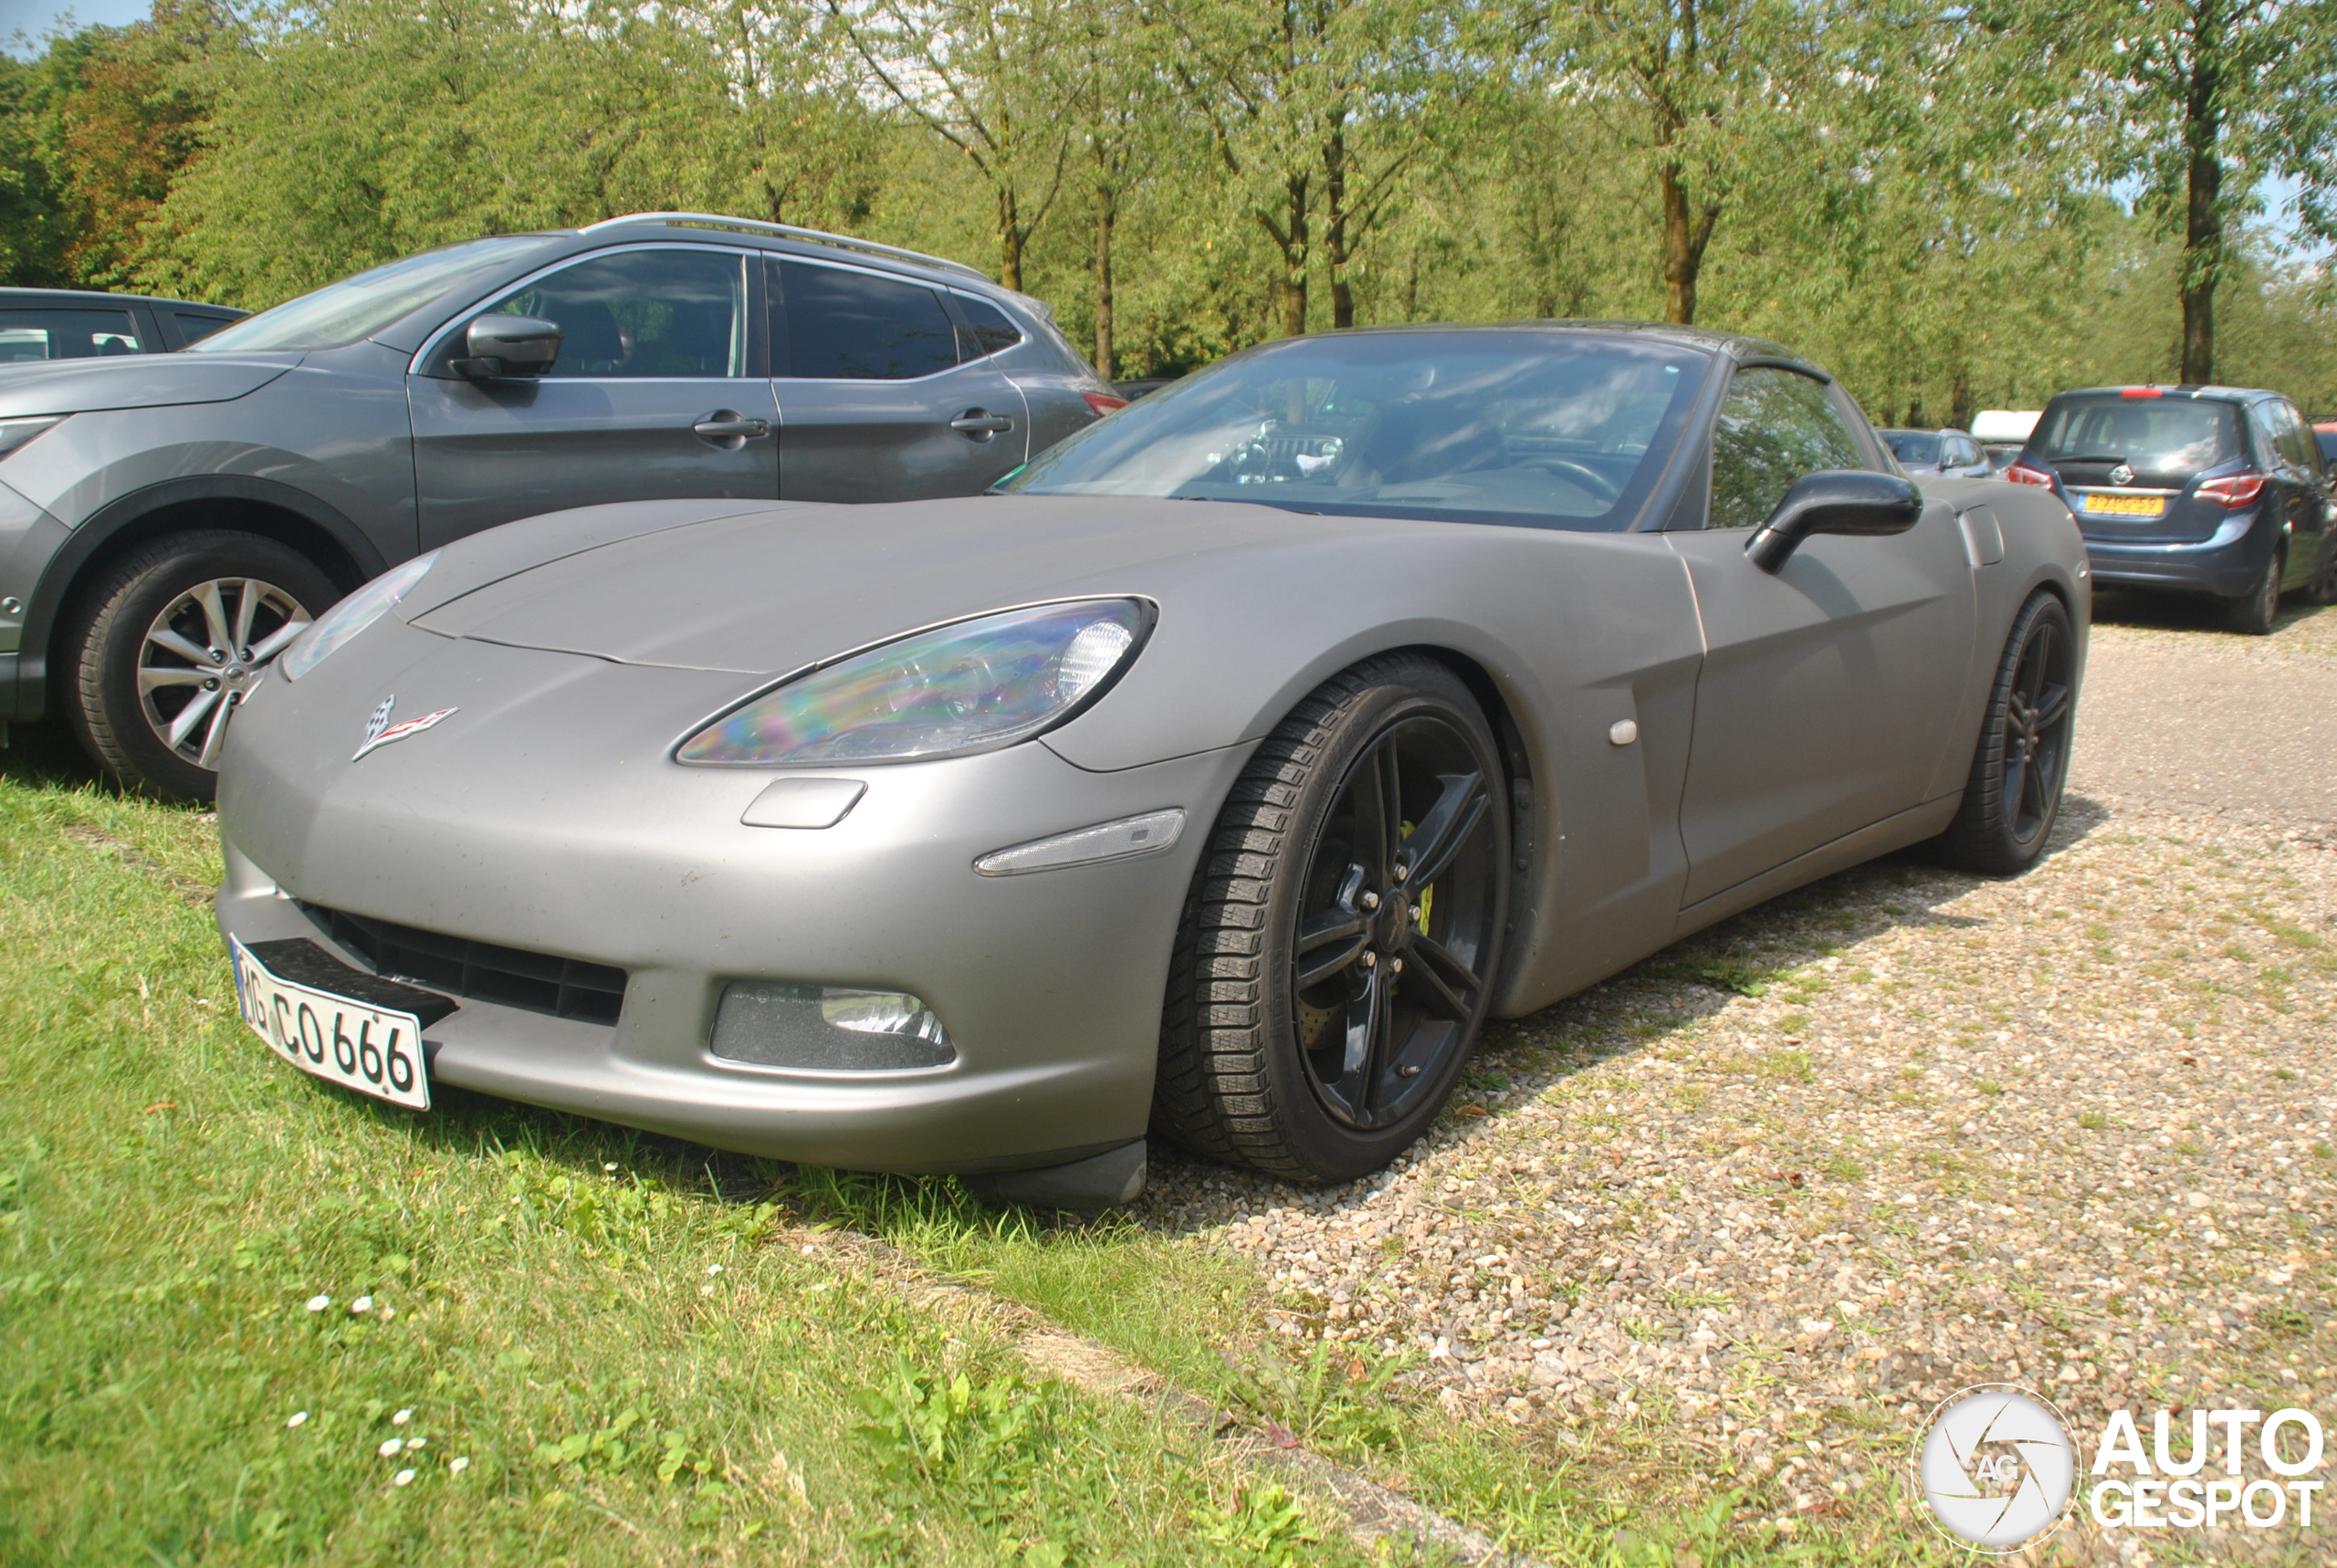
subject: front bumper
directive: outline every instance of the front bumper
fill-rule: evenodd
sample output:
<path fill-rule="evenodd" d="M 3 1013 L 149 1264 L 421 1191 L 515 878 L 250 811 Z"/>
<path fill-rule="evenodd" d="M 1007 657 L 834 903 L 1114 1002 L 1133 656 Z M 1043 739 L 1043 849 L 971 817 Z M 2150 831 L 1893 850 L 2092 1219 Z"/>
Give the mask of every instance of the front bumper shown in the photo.
<path fill-rule="evenodd" d="M 820 831 L 745 827 L 739 814 L 781 770 L 648 768 L 546 779 L 527 791 L 453 788 L 419 741 L 383 750 L 360 766 L 268 765 L 277 725 L 265 697 L 240 722 L 220 800 L 227 876 L 216 900 L 220 929 L 246 942 L 307 936 L 361 969 L 362 956 L 332 943 L 296 900 L 426 931 L 618 967 L 630 978 L 613 1027 L 470 998 L 424 1034 L 433 1080 L 751 1154 L 854 1169 L 965 1172 L 1050 1166 L 1141 1138 L 1148 1124 L 1168 956 L 1186 894 L 1218 807 L 1252 747 L 1245 745 L 1112 773 L 1085 772 L 1036 742 L 964 758 L 847 770 L 869 789 L 843 821 Z M 854 986 L 912 991 L 939 1013 L 958 1053 L 946 1066 L 874 1073 L 775 1069 L 715 1056 L 709 1041 L 722 989 L 733 979 Z M 1172 805 L 1187 812 L 1182 834 L 1168 851 L 1013 877 L 977 875 L 972 861 L 999 848 Z"/>
<path fill-rule="evenodd" d="M 2237 598 L 2252 590 L 2260 581 L 2279 529 L 2269 507 L 2228 514 L 2210 538 L 2196 542 L 2163 544 L 2086 539 L 2090 563 L 2096 583 Z"/>

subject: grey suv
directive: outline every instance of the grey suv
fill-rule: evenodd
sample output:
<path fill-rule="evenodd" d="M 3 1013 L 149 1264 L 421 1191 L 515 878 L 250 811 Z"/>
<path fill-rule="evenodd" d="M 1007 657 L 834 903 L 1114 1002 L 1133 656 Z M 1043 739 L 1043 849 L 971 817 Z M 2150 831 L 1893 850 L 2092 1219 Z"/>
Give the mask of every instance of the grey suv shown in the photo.
<path fill-rule="evenodd" d="M 53 699 L 100 765 L 174 796 L 207 799 L 229 713 L 264 666 L 322 610 L 363 580 L 449 540 L 521 516 L 597 503 L 704 497 L 867 502 L 978 493 L 1051 444 L 1120 405 L 1037 303 L 957 264 L 843 236 L 706 214 L 645 214 L 565 232 L 487 238 L 383 265 L 224 329 L 183 352 L 0 367 L 0 720 L 37 718 Z"/>

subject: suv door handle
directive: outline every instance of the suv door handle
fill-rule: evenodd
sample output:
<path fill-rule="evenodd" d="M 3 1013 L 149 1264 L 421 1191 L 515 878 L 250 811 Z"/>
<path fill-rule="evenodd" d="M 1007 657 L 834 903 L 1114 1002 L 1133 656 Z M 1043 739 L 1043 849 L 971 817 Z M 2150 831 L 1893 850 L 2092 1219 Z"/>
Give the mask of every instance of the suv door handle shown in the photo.
<path fill-rule="evenodd" d="M 718 443 L 765 436 L 770 433 L 770 423 L 764 419 L 742 417 L 730 411 L 723 409 L 695 423 L 692 427 L 695 434 L 702 438 Z"/>
<path fill-rule="evenodd" d="M 986 439 L 991 435 L 1011 431 L 1014 427 L 1013 421 L 1007 416 L 990 413 L 980 408 L 970 409 L 949 422 L 950 428 L 969 435 Z"/>

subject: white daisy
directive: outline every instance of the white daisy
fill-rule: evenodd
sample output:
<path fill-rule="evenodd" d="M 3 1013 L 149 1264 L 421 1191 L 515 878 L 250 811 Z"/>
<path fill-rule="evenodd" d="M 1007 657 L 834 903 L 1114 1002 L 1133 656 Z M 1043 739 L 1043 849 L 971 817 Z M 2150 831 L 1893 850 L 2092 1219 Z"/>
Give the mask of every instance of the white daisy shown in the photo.
<path fill-rule="evenodd" d="M 400 1470 L 393 1479 L 393 1484 L 401 1487 L 408 1485 L 414 1479 L 416 1473 L 413 1469 Z"/>
<path fill-rule="evenodd" d="M 309 1418 L 309 1412 L 302 1410 L 294 1413 L 288 1420 L 286 1424 L 288 1428 L 296 1428 L 305 1424 Z"/>
<path fill-rule="evenodd" d="M 397 1438 L 391 1438 L 383 1441 L 377 1448 L 377 1456 L 385 1458 L 391 1457 L 400 1452 L 403 1445 Z"/>
<path fill-rule="evenodd" d="M 392 1425 L 401 1427 L 406 1425 L 411 1419 L 414 1413 L 411 1408 L 404 1408 L 396 1412 L 392 1417 Z"/>
<path fill-rule="evenodd" d="M 353 1315 L 362 1315 L 371 1311 L 373 1305 L 373 1298 L 369 1295 L 362 1295 L 349 1303 L 349 1312 Z"/>
<path fill-rule="evenodd" d="M 306 1310 L 312 1313 L 321 1312 L 330 1306 L 331 1299 L 329 1295 L 320 1293 L 310 1298 L 306 1304 Z"/>
<path fill-rule="evenodd" d="M 467 1456 L 459 1456 L 449 1461 L 448 1469 L 454 1473 L 459 1473 L 468 1469 L 471 1461 Z"/>

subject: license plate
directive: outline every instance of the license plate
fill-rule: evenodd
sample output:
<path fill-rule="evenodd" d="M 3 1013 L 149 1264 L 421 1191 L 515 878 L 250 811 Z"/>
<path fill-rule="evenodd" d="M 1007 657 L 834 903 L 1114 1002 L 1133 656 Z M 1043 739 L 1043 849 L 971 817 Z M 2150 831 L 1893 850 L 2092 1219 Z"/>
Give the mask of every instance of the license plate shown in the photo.
<path fill-rule="evenodd" d="M 2165 497 L 2157 496 L 2095 492 L 2082 497 L 2083 511 L 2094 515 L 2152 517 L 2162 516 L 2165 509 Z"/>
<path fill-rule="evenodd" d="M 422 1042 L 423 1019 L 414 1012 L 367 1002 L 280 977 L 239 939 L 229 938 L 239 1005 L 245 1020 L 276 1052 L 301 1070 L 364 1094 L 414 1109 L 428 1109 L 430 1098 Z M 349 971 L 353 982 L 435 1002 L 444 1000 L 425 992 Z M 313 948 L 317 960 L 341 968 L 321 948 Z M 271 943 L 262 946 L 311 948 L 314 945 Z M 442 1018 L 451 1006 L 433 1009 Z"/>

